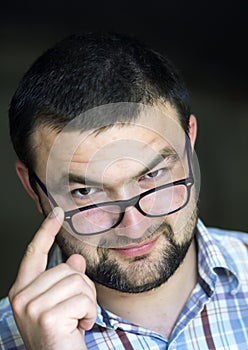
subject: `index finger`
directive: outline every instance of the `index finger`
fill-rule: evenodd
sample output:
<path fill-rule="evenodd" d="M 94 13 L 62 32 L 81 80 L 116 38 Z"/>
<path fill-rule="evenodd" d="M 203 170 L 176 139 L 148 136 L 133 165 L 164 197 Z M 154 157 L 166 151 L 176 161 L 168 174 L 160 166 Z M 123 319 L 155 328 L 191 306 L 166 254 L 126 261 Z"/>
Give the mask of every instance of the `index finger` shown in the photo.
<path fill-rule="evenodd" d="M 20 290 L 26 286 L 39 276 L 46 269 L 48 258 L 48 254 L 54 242 L 55 238 L 61 227 L 63 222 L 64 216 L 64 212 L 60 207 L 56 207 L 46 218 L 41 225 L 39 229 L 35 235 L 33 239 L 28 246 L 25 254 L 22 260 L 19 270 L 16 282 L 17 289 Z"/>

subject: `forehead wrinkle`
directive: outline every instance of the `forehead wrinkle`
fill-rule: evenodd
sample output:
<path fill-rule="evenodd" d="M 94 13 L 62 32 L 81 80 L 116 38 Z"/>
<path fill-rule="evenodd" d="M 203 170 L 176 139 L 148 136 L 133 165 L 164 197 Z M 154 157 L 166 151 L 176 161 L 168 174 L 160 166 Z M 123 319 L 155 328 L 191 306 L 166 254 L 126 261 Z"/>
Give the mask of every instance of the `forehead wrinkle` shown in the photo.
<path fill-rule="evenodd" d="M 64 172 L 60 177 L 60 178 L 54 185 L 54 186 L 53 190 L 56 192 L 67 184 L 73 184 L 78 183 L 82 185 L 92 186 L 96 186 L 100 187 L 105 186 L 106 188 L 110 188 L 109 184 L 105 184 L 101 181 L 92 178 L 75 172 Z M 161 149 L 158 153 L 142 170 L 135 174 L 133 174 L 131 178 L 137 178 L 145 174 L 149 171 L 150 171 L 157 165 L 163 161 L 167 158 L 173 156 L 177 155 L 176 154 L 175 150 L 169 147 L 163 147 L 165 148 Z"/>

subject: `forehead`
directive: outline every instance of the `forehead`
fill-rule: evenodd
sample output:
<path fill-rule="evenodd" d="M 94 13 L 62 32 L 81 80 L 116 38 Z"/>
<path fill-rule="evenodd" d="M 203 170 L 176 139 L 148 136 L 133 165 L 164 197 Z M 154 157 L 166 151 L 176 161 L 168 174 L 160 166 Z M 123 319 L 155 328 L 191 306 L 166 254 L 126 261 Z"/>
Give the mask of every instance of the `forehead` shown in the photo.
<path fill-rule="evenodd" d="M 39 146 L 37 149 L 39 152 L 38 158 L 40 159 L 39 166 L 40 169 L 47 169 L 47 172 L 53 173 L 59 169 L 65 171 L 77 170 L 79 168 L 83 169 L 91 163 L 92 170 L 101 167 L 105 167 L 112 162 L 124 165 L 124 160 L 129 159 L 129 163 L 145 164 L 151 160 L 161 149 L 167 147 L 176 150 L 180 148 L 184 139 L 184 133 L 181 127 L 175 110 L 170 106 L 163 106 L 163 111 L 161 108 L 149 108 L 139 115 L 136 121 L 124 124 L 120 123 L 102 130 L 78 131 L 69 131 L 65 129 L 58 135 L 53 131 L 45 127 L 39 129 L 36 135 L 36 142 Z"/>

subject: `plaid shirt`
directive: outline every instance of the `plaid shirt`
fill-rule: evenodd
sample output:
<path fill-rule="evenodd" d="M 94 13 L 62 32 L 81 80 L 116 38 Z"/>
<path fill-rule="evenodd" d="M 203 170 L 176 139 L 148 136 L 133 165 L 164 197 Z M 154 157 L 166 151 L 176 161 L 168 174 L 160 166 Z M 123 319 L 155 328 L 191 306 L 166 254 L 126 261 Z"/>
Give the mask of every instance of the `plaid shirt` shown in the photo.
<path fill-rule="evenodd" d="M 123 349 L 147 350 L 170 349 L 185 350 L 189 349 L 200 350 L 214 349 L 221 350 L 248 350 L 248 257 L 247 253 L 248 241 L 248 235 L 236 232 L 213 229 L 207 229 L 199 219 L 197 229 L 196 238 L 198 245 L 198 282 L 179 318 L 169 340 L 154 332 L 132 324 L 103 309 L 98 305 L 98 317 L 92 330 L 86 332 L 86 342 L 88 349 L 96 350 Z M 0 350 L 26 349 L 16 327 L 9 302 L 7 298 L 0 301 Z M 61 255 L 58 249 L 54 253 L 50 267 L 62 262 Z"/>

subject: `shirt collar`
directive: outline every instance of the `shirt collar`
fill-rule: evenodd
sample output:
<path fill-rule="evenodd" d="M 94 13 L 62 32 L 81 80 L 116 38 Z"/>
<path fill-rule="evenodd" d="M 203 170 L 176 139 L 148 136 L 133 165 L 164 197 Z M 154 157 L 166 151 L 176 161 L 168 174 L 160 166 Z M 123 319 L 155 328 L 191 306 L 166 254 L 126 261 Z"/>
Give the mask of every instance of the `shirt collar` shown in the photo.
<path fill-rule="evenodd" d="M 205 226 L 199 218 L 196 233 L 196 239 L 198 247 L 198 261 L 199 283 L 203 282 L 205 286 L 205 290 L 207 289 L 210 296 L 215 290 L 218 279 L 227 279 L 229 287 L 229 292 L 232 294 L 236 294 L 240 287 L 240 279 L 239 272 L 238 268 L 235 263 L 235 257 L 234 252 L 230 252 L 227 248 L 223 242 L 223 237 L 218 237 L 209 231 Z"/>

